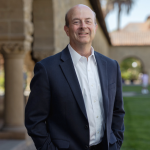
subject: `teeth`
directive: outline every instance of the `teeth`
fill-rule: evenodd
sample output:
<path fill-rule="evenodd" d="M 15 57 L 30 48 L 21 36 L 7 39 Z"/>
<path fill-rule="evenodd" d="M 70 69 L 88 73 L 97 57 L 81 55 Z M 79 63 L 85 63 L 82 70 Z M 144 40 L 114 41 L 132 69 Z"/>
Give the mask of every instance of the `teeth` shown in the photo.
<path fill-rule="evenodd" d="M 86 35 L 88 33 L 78 33 L 81 35 Z"/>

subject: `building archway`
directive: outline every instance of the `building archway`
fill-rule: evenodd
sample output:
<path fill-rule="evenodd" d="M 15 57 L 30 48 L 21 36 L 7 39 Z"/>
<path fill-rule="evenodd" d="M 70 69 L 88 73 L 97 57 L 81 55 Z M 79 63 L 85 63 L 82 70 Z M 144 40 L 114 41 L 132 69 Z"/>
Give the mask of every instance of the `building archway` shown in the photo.
<path fill-rule="evenodd" d="M 118 61 L 119 65 L 125 58 L 133 57 L 139 59 L 142 63 L 143 68 L 141 69 L 145 70 L 150 76 L 150 65 L 149 61 L 150 51 L 150 47 L 148 46 L 113 46 L 111 47 L 110 48 L 109 53 L 109 57 Z M 149 84 L 150 82 L 150 77 L 149 79 Z"/>
<path fill-rule="evenodd" d="M 143 71 L 144 66 L 142 61 L 138 58 L 133 56 L 129 57 L 128 57 L 122 60 L 122 63 L 121 61 L 120 66 L 121 74 L 123 82 L 127 80 L 130 80 L 130 83 L 136 83 L 140 84 L 141 83 L 141 79 L 140 77 Z"/>

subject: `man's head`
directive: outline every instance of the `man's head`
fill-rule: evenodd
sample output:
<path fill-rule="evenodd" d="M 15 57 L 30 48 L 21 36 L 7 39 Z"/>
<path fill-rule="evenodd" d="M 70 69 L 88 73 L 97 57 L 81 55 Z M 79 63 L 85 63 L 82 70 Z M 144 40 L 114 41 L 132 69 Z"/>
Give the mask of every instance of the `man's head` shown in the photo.
<path fill-rule="evenodd" d="M 67 36 L 69 36 L 70 40 L 70 44 L 73 45 L 77 45 L 77 44 L 81 45 L 86 44 L 91 44 L 95 36 L 96 30 L 97 29 L 96 18 L 95 12 L 92 11 L 88 6 L 81 4 L 80 4 L 73 7 L 67 12 L 65 17 L 66 25 L 64 27 L 65 33 L 66 31 Z"/>
<path fill-rule="evenodd" d="M 79 6 L 83 6 L 88 8 L 93 12 L 95 25 L 97 24 L 96 19 L 96 14 L 92 9 L 85 5 L 81 4 L 80 4 L 78 5 L 77 5 L 68 10 L 65 16 L 65 26 L 69 27 L 69 22 L 68 15 L 71 10 L 75 7 Z"/>

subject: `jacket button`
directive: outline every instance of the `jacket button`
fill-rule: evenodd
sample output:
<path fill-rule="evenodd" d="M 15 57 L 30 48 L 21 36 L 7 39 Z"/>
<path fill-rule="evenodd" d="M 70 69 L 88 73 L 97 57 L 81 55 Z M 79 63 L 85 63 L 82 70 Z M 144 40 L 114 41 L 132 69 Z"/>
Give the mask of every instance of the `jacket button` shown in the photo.
<path fill-rule="evenodd" d="M 85 149 L 88 149 L 90 147 L 87 145 L 85 145 Z"/>
<path fill-rule="evenodd" d="M 87 129 L 90 127 L 87 125 L 85 125 L 84 128 Z"/>

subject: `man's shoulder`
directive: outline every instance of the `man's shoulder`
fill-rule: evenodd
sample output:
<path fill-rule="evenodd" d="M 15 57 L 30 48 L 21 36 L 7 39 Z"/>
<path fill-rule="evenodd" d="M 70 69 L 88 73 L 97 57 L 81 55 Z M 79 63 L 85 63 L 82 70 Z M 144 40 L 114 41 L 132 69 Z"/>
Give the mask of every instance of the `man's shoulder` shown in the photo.
<path fill-rule="evenodd" d="M 109 63 L 112 64 L 110 63 L 116 64 L 116 60 L 114 60 L 96 51 L 95 50 L 95 54 L 99 57 L 101 58 L 99 59 L 102 59 L 108 63 Z"/>
<path fill-rule="evenodd" d="M 61 62 L 61 58 L 62 52 L 66 49 L 64 49 L 60 52 L 45 58 L 38 62 L 39 63 L 43 65 L 45 67 L 55 67 L 55 66 L 60 64 Z"/>
<path fill-rule="evenodd" d="M 105 68 L 106 66 L 108 73 L 109 71 L 109 75 L 113 76 L 112 75 L 117 73 L 118 67 L 119 66 L 116 60 L 114 60 L 100 53 L 96 52 L 95 54 L 99 57 L 96 58 L 103 60 L 104 61 L 100 61 L 100 63 L 103 62 L 105 62 Z"/>
<path fill-rule="evenodd" d="M 48 64 L 51 63 L 49 64 L 57 62 L 61 59 L 60 58 L 62 52 L 59 52 L 59 53 L 52 55 L 41 60 L 40 63 L 44 65 L 47 64 Z"/>

